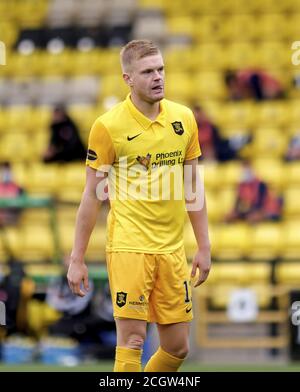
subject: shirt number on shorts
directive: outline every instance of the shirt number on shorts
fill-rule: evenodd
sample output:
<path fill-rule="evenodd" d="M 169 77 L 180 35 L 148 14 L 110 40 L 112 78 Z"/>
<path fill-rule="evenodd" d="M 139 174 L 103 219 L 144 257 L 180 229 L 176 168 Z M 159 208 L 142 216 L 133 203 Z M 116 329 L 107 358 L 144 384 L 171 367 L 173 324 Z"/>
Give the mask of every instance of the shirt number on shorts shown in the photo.
<path fill-rule="evenodd" d="M 188 289 L 188 282 L 186 281 L 184 281 L 185 291 L 185 303 L 191 302 L 190 301 Z"/>

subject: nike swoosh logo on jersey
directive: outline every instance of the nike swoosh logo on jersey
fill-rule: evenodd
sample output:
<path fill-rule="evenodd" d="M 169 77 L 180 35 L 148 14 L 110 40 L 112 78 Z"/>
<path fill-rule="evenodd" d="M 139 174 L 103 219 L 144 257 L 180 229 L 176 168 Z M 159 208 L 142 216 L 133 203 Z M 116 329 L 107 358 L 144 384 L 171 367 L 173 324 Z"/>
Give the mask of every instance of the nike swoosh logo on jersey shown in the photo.
<path fill-rule="evenodd" d="M 142 134 L 140 133 L 132 137 L 128 136 L 127 135 L 127 140 L 130 141 L 134 139 L 140 135 Z"/>
<path fill-rule="evenodd" d="M 192 309 L 192 307 L 188 309 L 186 309 L 186 313 L 189 313 Z"/>

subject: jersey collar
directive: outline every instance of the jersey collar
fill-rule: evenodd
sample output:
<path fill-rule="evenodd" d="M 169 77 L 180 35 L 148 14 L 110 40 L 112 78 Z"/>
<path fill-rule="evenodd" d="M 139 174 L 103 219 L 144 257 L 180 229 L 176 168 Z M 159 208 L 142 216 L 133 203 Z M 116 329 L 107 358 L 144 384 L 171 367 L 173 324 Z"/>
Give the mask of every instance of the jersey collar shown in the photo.
<path fill-rule="evenodd" d="M 136 120 L 144 129 L 148 129 L 151 125 L 155 123 L 159 123 L 160 125 L 165 126 L 166 122 L 166 112 L 164 100 L 160 101 L 160 112 L 156 119 L 153 121 L 148 118 L 141 112 L 136 108 L 131 99 L 130 94 L 128 94 L 126 98 L 126 102 L 128 107 L 131 114 Z"/>

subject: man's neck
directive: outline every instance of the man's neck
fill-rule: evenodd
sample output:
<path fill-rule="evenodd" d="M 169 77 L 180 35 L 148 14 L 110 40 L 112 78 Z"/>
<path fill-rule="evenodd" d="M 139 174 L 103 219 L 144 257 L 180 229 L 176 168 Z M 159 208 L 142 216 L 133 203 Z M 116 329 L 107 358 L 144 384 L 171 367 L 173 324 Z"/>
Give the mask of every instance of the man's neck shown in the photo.
<path fill-rule="evenodd" d="M 131 95 L 131 99 L 136 108 L 148 118 L 153 121 L 156 119 L 159 114 L 160 110 L 160 104 L 158 100 L 158 102 L 150 103 L 143 101 L 139 99 L 132 93 Z"/>

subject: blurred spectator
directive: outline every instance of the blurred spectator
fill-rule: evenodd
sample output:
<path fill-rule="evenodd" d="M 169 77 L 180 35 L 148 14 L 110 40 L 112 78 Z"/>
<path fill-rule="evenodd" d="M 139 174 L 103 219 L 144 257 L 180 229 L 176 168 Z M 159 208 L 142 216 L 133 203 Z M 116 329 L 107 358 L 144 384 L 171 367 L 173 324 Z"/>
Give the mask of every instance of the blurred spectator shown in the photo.
<path fill-rule="evenodd" d="M 16 198 L 23 194 L 24 194 L 24 190 L 18 185 L 14 181 L 9 161 L 4 163 L 0 164 L 0 199 L 11 199 Z M 0 228 L 6 225 L 15 224 L 19 217 L 21 210 L 20 208 L 0 208 Z"/>
<path fill-rule="evenodd" d="M 51 136 L 49 145 L 43 157 L 44 162 L 48 163 L 53 162 L 67 162 L 79 160 L 84 160 L 86 157 L 86 150 L 80 138 L 78 129 L 63 107 L 56 107 L 53 112 L 53 116 L 51 126 Z"/>
<path fill-rule="evenodd" d="M 84 345 L 87 344 L 88 348 L 86 354 L 95 355 L 99 354 L 102 358 L 106 357 L 113 358 L 114 354 L 115 346 L 105 348 L 105 332 L 110 331 L 115 331 L 115 325 L 109 288 L 105 289 L 101 292 L 95 291 L 93 281 L 89 280 L 89 290 L 84 297 L 79 297 L 73 294 L 70 289 L 66 278 L 69 261 L 66 257 L 64 261 L 64 270 L 61 276 L 54 279 L 48 286 L 46 297 L 46 301 L 49 306 L 62 313 L 61 318 L 49 327 L 49 334 L 53 336 L 63 336 L 72 337 Z"/>
<path fill-rule="evenodd" d="M 292 137 L 292 138 L 290 141 L 288 148 L 288 150 L 285 156 L 285 160 L 288 161 L 300 160 L 300 133 L 299 133 Z"/>
<path fill-rule="evenodd" d="M 244 70 L 236 71 L 227 71 L 225 74 L 225 81 L 228 88 L 229 94 L 230 99 L 234 100 L 238 100 L 252 98 L 258 101 L 270 99 L 274 99 L 283 97 L 283 89 L 281 83 L 277 79 L 266 72 L 261 70 L 249 69 Z"/>
<path fill-rule="evenodd" d="M 242 178 L 240 183 L 238 186 L 237 195 L 235 205 L 233 210 L 226 219 L 227 222 L 231 222 L 239 219 L 247 221 L 251 223 L 259 222 L 269 220 L 278 220 L 281 218 L 282 208 L 282 201 L 279 197 L 275 195 L 273 191 L 268 188 L 266 184 L 257 178 L 249 162 L 244 161 L 243 166 Z"/>
<path fill-rule="evenodd" d="M 83 298 L 76 296 L 70 290 L 66 276 L 69 263 L 67 257 L 64 261 L 64 270 L 61 275 L 55 278 L 50 283 L 47 289 L 46 301 L 49 306 L 62 313 L 62 317 L 54 324 L 49 329 L 50 334 L 70 336 L 81 340 L 81 335 L 86 332 L 85 319 L 89 316 L 90 312 L 91 301 L 93 293 L 93 283 L 89 281 L 90 287 Z"/>
<path fill-rule="evenodd" d="M 32 297 L 34 290 L 34 283 L 30 278 L 26 276 L 23 265 L 21 262 L 11 259 L 8 264 L 10 272 L 1 279 L 0 286 L 0 301 L 5 302 L 6 312 L 6 334 L 11 335 L 17 333 L 27 333 L 27 308 L 28 300 Z"/>
<path fill-rule="evenodd" d="M 236 158 L 236 153 L 231 147 L 228 140 L 222 138 L 216 125 L 212 123 L 212 122 L 200 106 L 196 105 L 193 109 L 194 114 L 195 118 L 198 128 L 198 135 L 200 146 L 201 146 L 202 156 L 205 160 L 212 160 L 225 161 Z"/>

